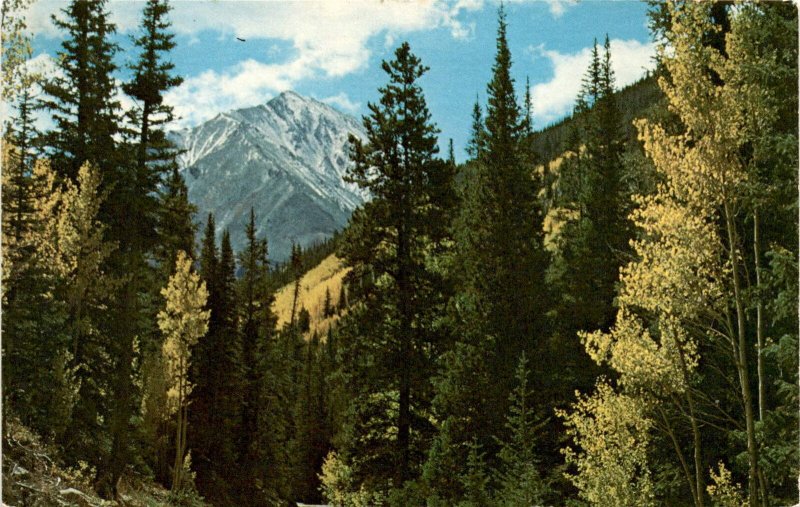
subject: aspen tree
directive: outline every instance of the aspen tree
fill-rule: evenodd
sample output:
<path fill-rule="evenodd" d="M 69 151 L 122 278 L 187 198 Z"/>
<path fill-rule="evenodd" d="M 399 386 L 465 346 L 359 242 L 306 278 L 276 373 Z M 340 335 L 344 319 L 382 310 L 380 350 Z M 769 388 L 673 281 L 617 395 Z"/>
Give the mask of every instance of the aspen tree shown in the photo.
<path fill-rule="evenodd" d="M 186 450 L 187 426 L 187 397 L 191 393 L 193 386 L 188 377 L 192 349 L 199 339 L 207 332 L 210 311 L 204 309 L 208 296 L 205 284 L 191 268 L 192 260 L 182 251 L 177 255 L 175 272 L 166 287 L 161 291 L 166 301 L 165 309 L 159 312 L 158 317 L 159 328 L 165 336 L 162 352 L 168 372 L 170 409 L 176 414 L 176 450 L 173 468 L 172 492 L 180 491 L 183 486 L 184 454 Z"/>

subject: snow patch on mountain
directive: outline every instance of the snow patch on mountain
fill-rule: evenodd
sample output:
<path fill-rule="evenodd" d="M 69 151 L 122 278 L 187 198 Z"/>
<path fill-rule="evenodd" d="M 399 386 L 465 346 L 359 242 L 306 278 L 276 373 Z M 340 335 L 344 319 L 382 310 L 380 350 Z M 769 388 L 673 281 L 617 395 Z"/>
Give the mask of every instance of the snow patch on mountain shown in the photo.
<path fill-rule="evenodd" d="M 179 160 L 189 192 L 189 198 L 198 208 L 198 222 L 203 225 L 209 212 L 214 214 L 218 235 L 225 229 L 230 231 L 233 248 L 240 252 L 245 243 L 244 229 L 251 206 L 255 209 L 258 235 L 268 237 L 271 260 L 283 261 L 289 256 L 292 241 L 305 246 L 331 236 L 333 232 L 345 226 L 353 210 L 367 199 L 367 193 L 353 184 L 344 182 L 343 177 L 351 163 L 348 154 L 350 133 L 364 140 L 366 135 L 362 125 L 354 118 L 318 101 L 290 91 L 281 94 L 263 105 L 222 113 L 197 127 L 171 132 L 171 139 L 184 151 Z"/>

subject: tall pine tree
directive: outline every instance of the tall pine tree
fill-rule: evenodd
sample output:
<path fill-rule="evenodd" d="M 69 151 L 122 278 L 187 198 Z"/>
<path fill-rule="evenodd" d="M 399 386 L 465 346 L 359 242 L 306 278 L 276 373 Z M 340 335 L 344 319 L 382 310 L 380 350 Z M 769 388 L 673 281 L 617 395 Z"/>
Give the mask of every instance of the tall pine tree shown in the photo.
<path fill-rule="evenodd" d="M 457 455 L 446 460 L 461 465 L 466 462 L 466 446 L 474 437 L 491 462 L 498 448 L 491 435 L 503 435 L 502 418 L 513 383 L 513 372 L 519 353 L 540 354 L 544 349 L 545 316 L 550 307 L 542 276 L 547 260 L 542 244 L 542 220 L 530 154 L 524 144 L 526 121 L 515 96 L 507 34 L 506 14 L 502 5 L 498 14 L 497 49 L 492 78 L 489 84 L 485 120 L 481 121 L 480 106 L 475 107 L 471 153 L 475 153 L 470 172 L 464 172 L 463 203 L 455 225 L 456 253 L 452 272 L 458 286 L 453 308 L 460 344 L 443 359 L 439 385 L 443 388 L 454 384 L 468 386 L 463 391 L 440 390 L 436 400 L 443 419 L 452 419 L 441 427 L 449 428 L 449 451 Z M 477 356 L 484 356 L 487 368 L 464 368 Z M 469 415 L 474 409 L 483 415 L 477 418 Z M 471 406 L 476 400 L 482 400 L 483 407 Z M 537 370 L 533 378 L 543 379 Z"/>
<path fill-rule="evenodd" d="M 115 26 L 109 22 L 106 1 L 72 0 L 62 12 L 64 19 L 53 16 L 54 25 L 66 33 L 58 59 L 60 73 L 42 85 L 45 94 L 41 106 L 50 111 L 55 127 L 44 135 L 48 158 L 52 159 L 53 168 L 61 177 L 75 179 L 82 164 L 88 161 L 96 165 L 103 175 L 114 170 L 118 159 L 117 147 L 114 137 L 119 131 L 119 115 L 120 105 L 115 97 L 116 87 L 113 75 L 117 68 L 113 59 L 119 47 L 108 39 L 115 31 Z M 104 177 L 104 185 L 112 182 Z"/>
<path fill-rule="evenodd" d="M 241 501 L 237 496 L 238 476 L 241 471 L 238 463 L 240 446 L 236 431 L 241 427 L 242 387 L 242 344 L 238 328 L 237 301 L 235 282 L 235 260 L 227 231 L 223 233 L 221 248 L 216 248 L 214 215 L 209 215 L 201 250 L 200 265 L 200 275 L 206 283 L 209 293 L 207 309 L 211 311 L 208 332 L 198 342 L 192 355 L 195 359 L 191 380 L 195 387 L 191 394 L 189 424 L 194 429 L 188 439 L 195 471 L 198 491 L 206 498 L 221 505 L 234 505 Z"/>
<path fill-rule="evenodd" d="M 376 289 L 366 301 L 366 311 L 376 319 L 377 331 L 385 342 L 385 350 L 374 366 L 380 380 L 366 392 L 357 393 L 356 410 L 374 410 L 369 401 L 383 396 L 398 409 L 390 425 L 397 432 L 390 455 L 371 457 L 383 461 L 382 468 L 391 470 L 395 484 L 400 485 L 417 474 L 418 453 L 424 444 L 418 440 L 431 431 L 423 414 L 431 400 L 427 385 L 433 364 L 436 334 L 431 328 L 430 312 L 441 300 L 441 283 L 425 263 L 426 251 L 440 249 L 447 234 L 447 215 L 451 200 L 453 167 L 437 158 L 436 133 L 418 80 L 427 70 L 405 42 L 395 52 L 395 59 L 382 65 L 389 78 L 388 84 L 380 89 L 381 102 L 369 106 L 370 114 L 363 122 L 368 135 L 367 144 L 351 137 L 354 167 L 348 174 L 349 180 L 370 191 L 374 198 L 353 215 L 350 235 L 342 243 L 341 254 L 349 266 L 371 266 L 378 280 Z"/>

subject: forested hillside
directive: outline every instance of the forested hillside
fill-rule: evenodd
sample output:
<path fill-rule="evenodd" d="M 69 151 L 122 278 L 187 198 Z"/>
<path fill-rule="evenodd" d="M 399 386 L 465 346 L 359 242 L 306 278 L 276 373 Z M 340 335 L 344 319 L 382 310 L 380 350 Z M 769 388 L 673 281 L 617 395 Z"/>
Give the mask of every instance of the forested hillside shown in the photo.
<path fill-rule="evenodd" d="M 23 0 L 3 3 L 3 100 L 14 107 L 2 133 L 2 207 L 3 501 L 35 505 L 56 503 L 237 506 L 329 503 L 338 506 L 773 506 L 798 502 L 798 111 L 797 8 L 785 3 L 668 3 L 651 5 L 651 30 L 659 47 L 656 73 L 618 91 L 609 37 L 595 44 L 570 118 L 534 133 L 530 91 L 514 81 L 508 35 L 516 26 L 500 4 L 494 57 L 484 103 L 462 105 L 474 115 L 466 163 L 439 152 L 439 132 L 420 83 L 428 68 L 404 41 L 382 65 L 385 81 L 362 121 L 365 137 L 351 137 L 346 182 L 369 196 L 334 240 L 291 251 L 290 260 L 275 266 L 253 208 L 243 229 L 244 247 L 234 252 L 229 229 L 218 235 L 214 214 L 197 218 L 166 131 L 175 118 L 164 96 L 181 82 L 169 57 L 175 46 L 168 0 L 146 0 L 133 55 L 121 59 L 106 1 L 73 0 L 55 16 L 63 37 L 56 74 L 33 74 Z M 48 117 L 48 131 L 35 129 L 40 114 Z"/>

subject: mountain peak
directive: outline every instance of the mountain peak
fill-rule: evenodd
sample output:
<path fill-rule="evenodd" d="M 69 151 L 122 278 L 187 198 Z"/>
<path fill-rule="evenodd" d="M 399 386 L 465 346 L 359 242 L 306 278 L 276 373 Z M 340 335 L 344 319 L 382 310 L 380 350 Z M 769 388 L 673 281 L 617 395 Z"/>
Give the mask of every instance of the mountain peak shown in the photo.
<path fill-rule="evenodd" d="M 287 90 L 282 92 L 267 102 L 267 104 L 279 103 L 292 104 L 304 104 L 315 101 L 298 93 L 292 90 Z"/>
<path fill-rule="evenodd" d="M 251 206 L 255 208 L 258 234 L 268 236 L 272 260 L 282 261 L 289 257 L 292 243 L 299 243 L 304 247 L 327 237 L 346 224 L 351 212 L 369 196 L 356 185 L 342 180 L 351 163 L 348 156 L 349 136 L 366 137 L 363 128 L 355 118 L 340 112 L 323 103 L 291 91 L 284 91 L 262 105 L 225 112 L 207 122 L 189 130 L 174 134 L 173 140 L 184 152 L 181 159 L 190 199 L 198 208 L 200 217 L 212 211 L 220 230 L 229 229 L 234 249 L 241 250 L 246 242 L 244 231 Z"/>

